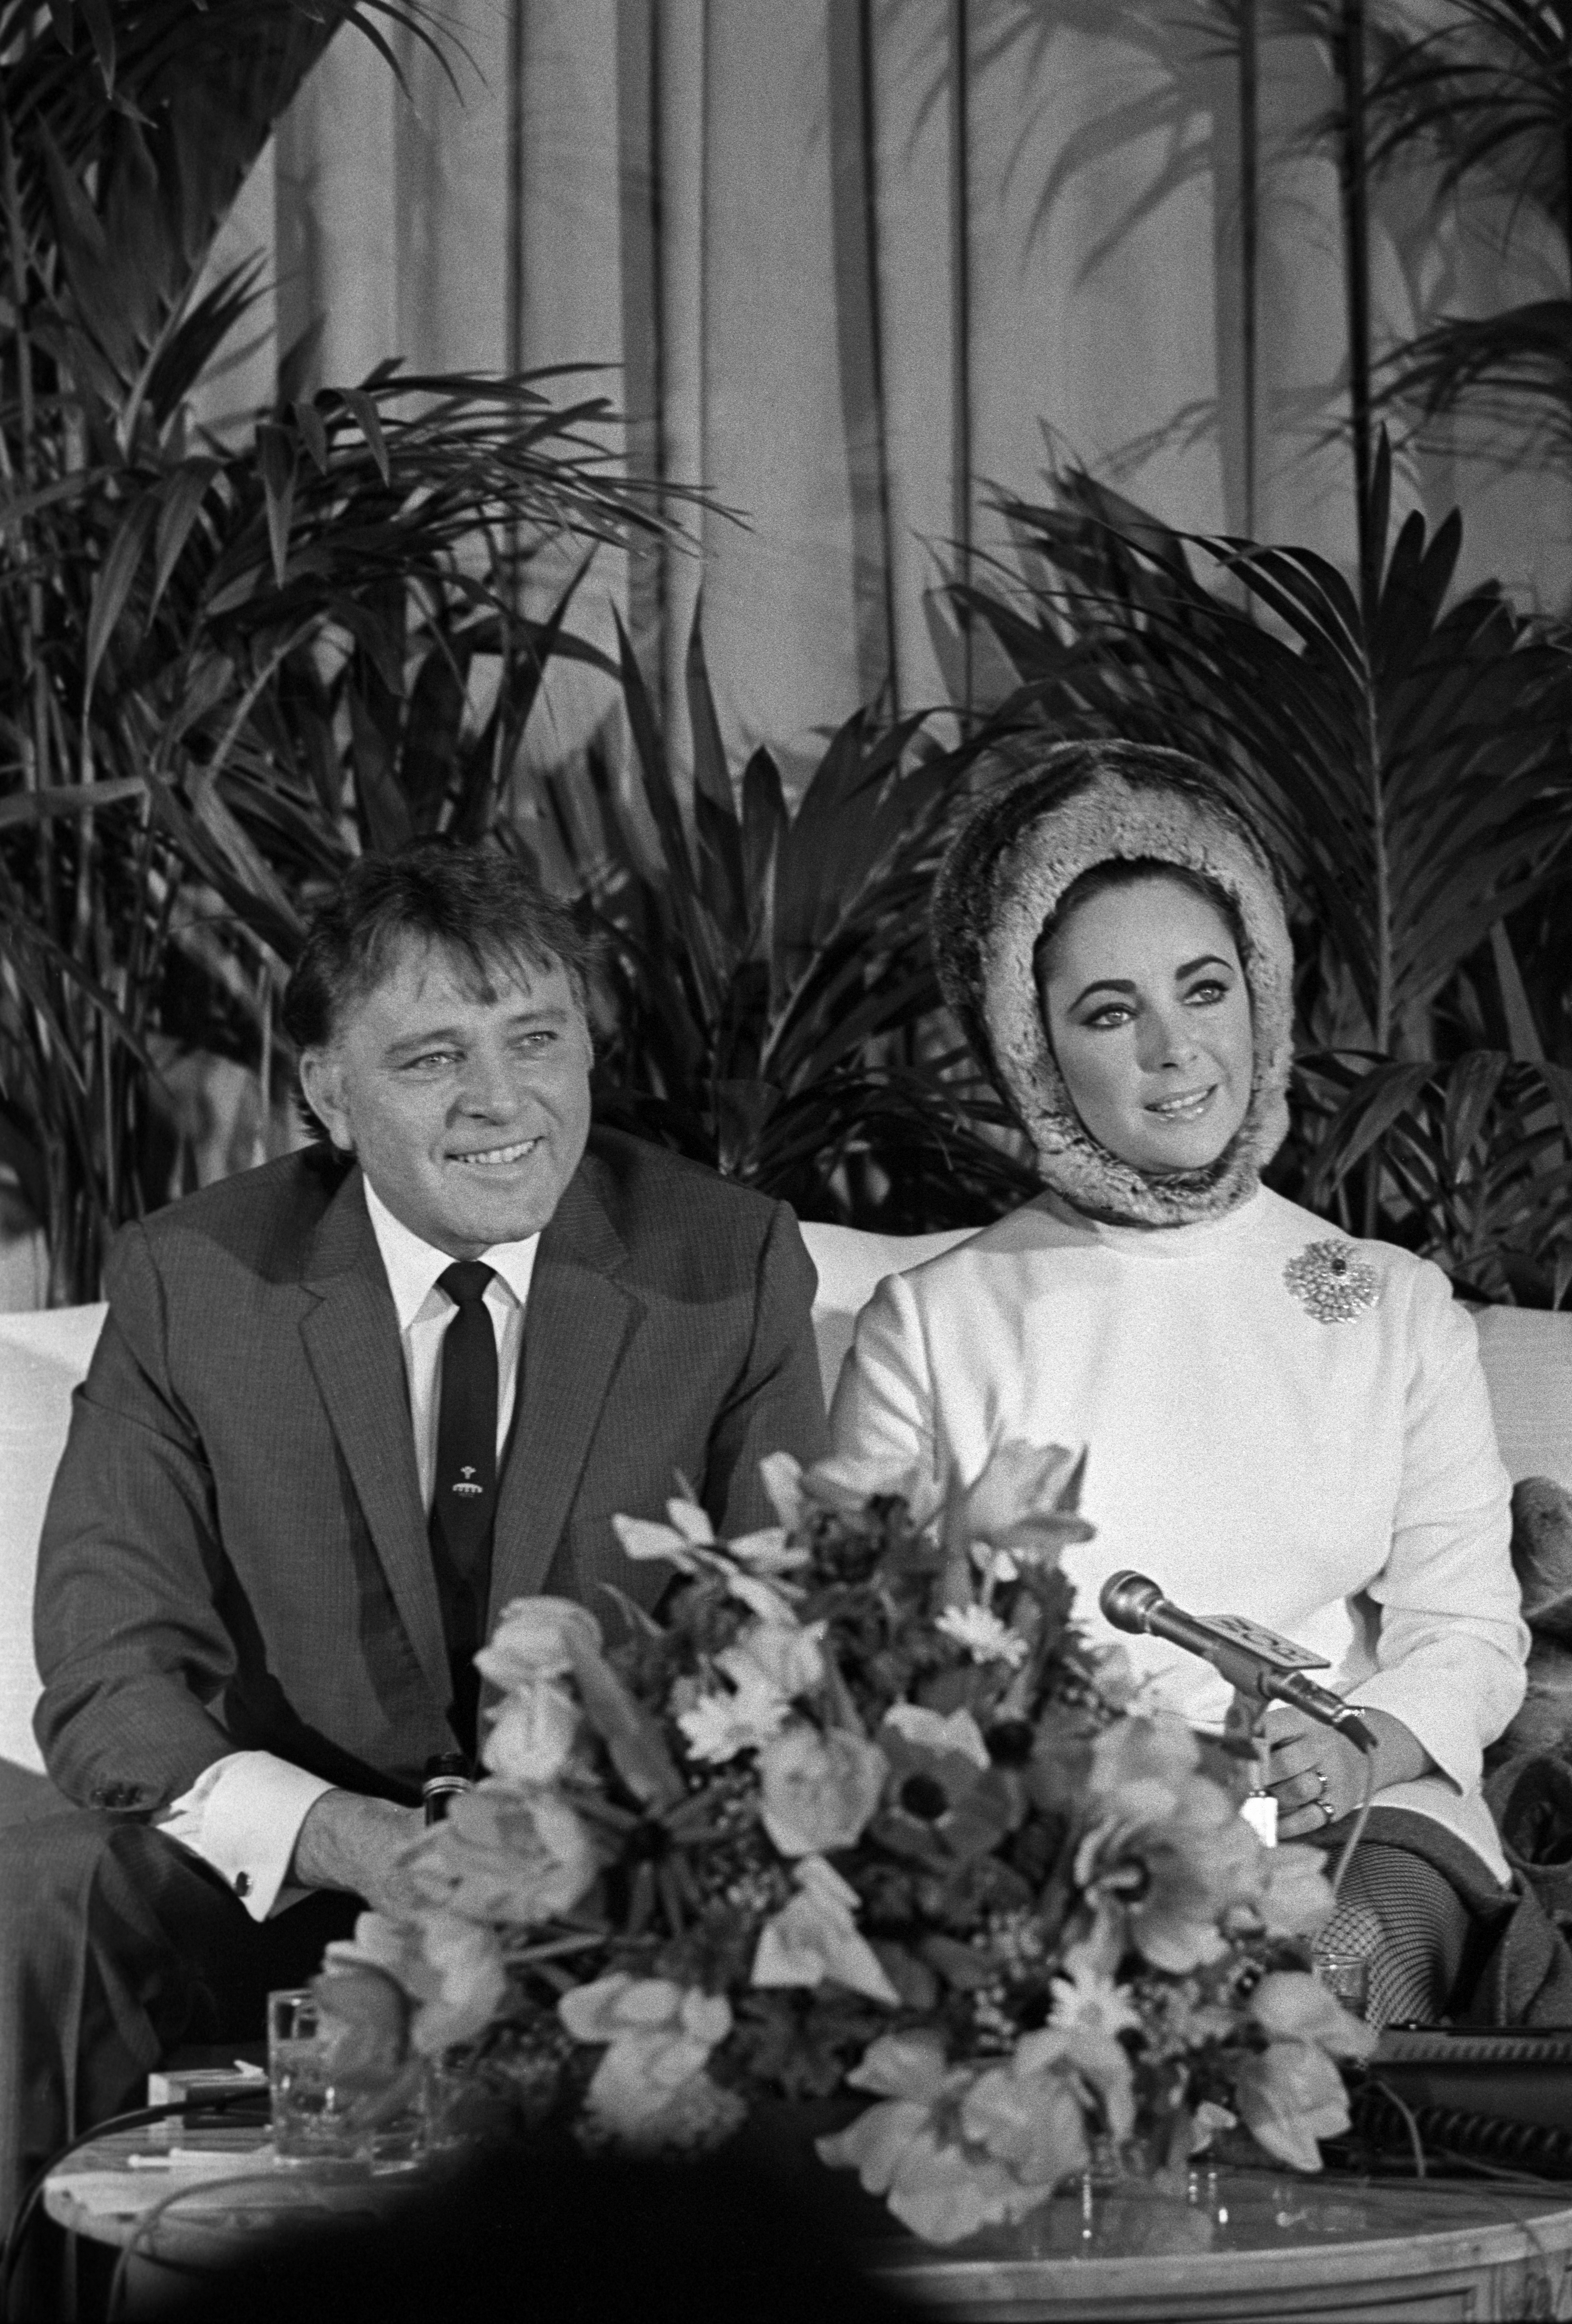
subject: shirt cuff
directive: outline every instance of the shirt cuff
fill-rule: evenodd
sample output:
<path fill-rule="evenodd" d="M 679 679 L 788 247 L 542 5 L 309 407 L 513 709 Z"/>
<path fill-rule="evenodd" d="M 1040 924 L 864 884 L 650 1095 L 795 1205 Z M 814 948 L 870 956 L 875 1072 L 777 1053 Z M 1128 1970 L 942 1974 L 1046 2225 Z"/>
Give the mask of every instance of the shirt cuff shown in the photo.
<path fill-rule="evenodd" d="M 301 1823 L 317 1799 L 333 1787 L 329 1783 L 262 1750 L 227 1754 L 207 1767 L 188 1792 L 173 1802 L 159 1828 L 167 1836 L 214 1868 L 255 1922 L 264 1922 L 305 1892 L 283 1888 Z"/>

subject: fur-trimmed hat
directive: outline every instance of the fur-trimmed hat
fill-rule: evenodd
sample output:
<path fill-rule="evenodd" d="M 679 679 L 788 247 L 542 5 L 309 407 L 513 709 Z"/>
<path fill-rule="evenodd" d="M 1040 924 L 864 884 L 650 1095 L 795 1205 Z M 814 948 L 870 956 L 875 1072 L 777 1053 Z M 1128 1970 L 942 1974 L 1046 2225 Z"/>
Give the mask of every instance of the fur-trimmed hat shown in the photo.
<path fill-rule="evenodd" d="M 1271 862 L 1249 824 L 1200 763 L 1176 751 L 1131 742 L 1071 742 L 1027 753 L 1018 742 L 998 754 L 1022 770 L 985 792 L 960 828 L 939 871 L 933 899 L 934 941 L 940 983 L 971 1044 L 1032 1140 L 1044 1180 L 1074 1205 L 1106 1217 L 1161 1227 L 1221 1217 L 1248 1197 L 1289 1128 L 1285 1093 L 1292 1047 L 1292 949 L 1282 903 Z M 1204 1167 L 1150 1176 L 1113 1154 L 1091 1135 L 1077 1114 L 1056 1062 L 1040 1005 L 1034 959 L 1040 936 L 1072 882 L 1095 865 L 1114 859 L 1154 860 L 1187 868 L 1216 884 L 1234 904 L 1243 933 L 1242 964 L 1253 1006 L 1254 1071 L 1245 1120 L 1221 1155 Z"/>

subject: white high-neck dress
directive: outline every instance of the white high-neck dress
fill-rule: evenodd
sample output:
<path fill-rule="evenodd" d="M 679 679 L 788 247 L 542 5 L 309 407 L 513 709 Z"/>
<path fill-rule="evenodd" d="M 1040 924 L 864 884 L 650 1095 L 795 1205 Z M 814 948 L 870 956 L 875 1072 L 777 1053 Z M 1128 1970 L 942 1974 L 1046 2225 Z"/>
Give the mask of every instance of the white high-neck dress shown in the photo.
<path fill-rule="evenodd" d="M 1097 1533 L 1064 1557 L 1080 1618 L 1095 1638 L 1114 1637 L 1096 1609 L 1099 1585 L 1118 1568 L 1137 1569 L 1191 1611 L 1242 1613 L 1327 1655 L 1336 1692 L 1397 1716 L 1426 1748 L 1440 1772 L 1376 1795 L 1447 1825 L 1503 1880 L 1508 1871 L 1479 1789 L 1483 1747 L 1502 1731 L 1522 1700 L 1528 1640 L 1510 1557 L 1510 1483 L 1498 1455 L 1473 1323 L 1438 1268 L 1390 1244 L 1344 1238 L 1325 1222 L 1263 1188 L 1220 1222 L 1154 1231 L 1100 1225 L 1046 1195 L 911 1274 L 886 1278 L 862 1315 L 831 1408 L 833 1447 L 878 1472 L 976 1475 L 1003 1439 L 1089 1449 L 1081 1509 Z M 1210 1667 L 1161 1640 L 1122 1640 L 1161 1698 L 1202 1728 L 1220 1728 L 1229 1691 Z M 1351 1267 L 1367 1304 L 1306 1296 L 1343 1281 Z M 1284 1272 L 1312 1246 L 1335 1245 L 1296 1271 L 1298 1292 Z"/>

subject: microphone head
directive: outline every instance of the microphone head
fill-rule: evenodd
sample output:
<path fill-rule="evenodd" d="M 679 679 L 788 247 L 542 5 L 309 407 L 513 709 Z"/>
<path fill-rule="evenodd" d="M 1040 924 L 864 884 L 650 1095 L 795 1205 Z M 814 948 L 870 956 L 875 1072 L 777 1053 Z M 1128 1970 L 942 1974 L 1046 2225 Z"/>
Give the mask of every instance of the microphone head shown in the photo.
<path fill-rule="evenodd" d="M 1164 1600 L 1161 1587 L 1147 1577 L 1130 1570 L 1122 1570 L 1107 1577 L 1099 1594 L 1099 1608 L 1105 1618 L 1115 1628 L 1130 1633 L 1143 1633 L 1149 1629 L 1151 1610 Z"/>

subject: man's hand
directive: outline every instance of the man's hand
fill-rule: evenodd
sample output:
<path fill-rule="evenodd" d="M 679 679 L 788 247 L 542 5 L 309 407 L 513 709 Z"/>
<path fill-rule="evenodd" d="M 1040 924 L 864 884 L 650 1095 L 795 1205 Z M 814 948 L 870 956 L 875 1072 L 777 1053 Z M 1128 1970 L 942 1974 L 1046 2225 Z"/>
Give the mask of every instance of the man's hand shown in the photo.
<path fill-rule="evenodd" d="M 306 1814 L 296 1840 L 289 1879 L 305 1887 L 341 1890 L 358 1895 L 372 1908 L 395 1916 L 413 1904 L 416 1897 L 396 1859 L 424 1830 L 422 1812 L 335 1788 L 319 1796 Z"/>
<path fill-rule="evenodd" d="M 1265 1782 L 1279 1802 L 1278 1838 L 1286 1840 L 1312 1838 L 1356 1809 L 1364 1794 L 1366 1755 L 1337 1731 L 1307 1720 L 1293 1710 L 1278 1710 L 1269 1716 L 1270 1766 Z M 1389 1712 L 1362 1709 L 1360 1716 L 1376 1737 L 1373 1789 L 1377 1790 L 1414 1779 L 1432 1770 L 1436 1764 L 1407 1727 Z"/>

